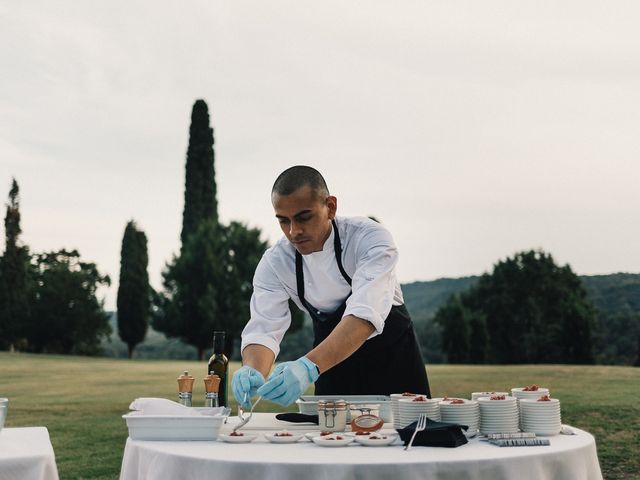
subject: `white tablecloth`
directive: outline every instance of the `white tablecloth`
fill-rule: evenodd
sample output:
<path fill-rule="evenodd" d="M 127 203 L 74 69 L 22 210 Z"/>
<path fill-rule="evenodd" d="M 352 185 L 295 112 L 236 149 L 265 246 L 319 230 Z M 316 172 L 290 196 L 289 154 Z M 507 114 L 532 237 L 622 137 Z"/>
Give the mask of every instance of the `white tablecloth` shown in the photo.
<path fill-rule="evenodd" d="M 53 448 L 46 427 L 30 427 L 28 428 L 5 428 L 0 431 L 0 480 L 58 480 L 58 475 Z"/>
<path fill-rule="evenodd" d="M 415 447 L 409 451 L 404 451 L 402 446 L 368 447 L 352 444 L 346 447 L 324 448 L 305 440 L 295 444 L 270 444 L 262 437 L 249 444 L 231 444 L 220 442 L 171 442 L 127 440 L 120 478 L 124 480 L 145 479 L 149 480 L 170 478 L 193 479 L 213 478 L 217 480 L 230 479 L 317 480 L 365 479 L 370 480 L 396 478 L 465 480 L 490 480 L 513 479 L 522 480 L 563 479 L 602 480 L 594 439 L 588 432 L 575 429 L 577 436 L 550 436 L 551 446 L 542 447 L 498 447 L 476 439 L 458 448 Z M 263 425 L 266 414 L 253 414 L 260 416 L 257 423 Z M 273 419 L 274 430 L 284 428 Z M 313 427 L 301 427 L 311 432 Z"/>

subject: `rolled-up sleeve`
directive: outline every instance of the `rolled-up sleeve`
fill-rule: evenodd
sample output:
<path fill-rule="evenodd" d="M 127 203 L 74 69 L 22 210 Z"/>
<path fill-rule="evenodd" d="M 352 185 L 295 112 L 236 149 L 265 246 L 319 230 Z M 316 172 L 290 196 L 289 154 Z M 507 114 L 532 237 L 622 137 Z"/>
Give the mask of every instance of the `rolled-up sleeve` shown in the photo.
<path fill-rule="evenodd" d="M 242 333 L 241 351 L 249 344 L 260 344 L 272 350 L 277 358 L 280 349 L 279 345 L 291 322 L 291 316 L 288 303 L 289 296 L 282 285 L 265 255 L 261 260 L 254 275 L 253 284 L 253 292 L 250 304 L 250 311 L 251 317 Z"/>
<path fill-rule="evenodd" d="M 390 233 L 380 226 L 365 233 L 356 248 L 356 271 L 352 279 L 352 294 L 347 301 L 347 306 L 344 315 L 353 315 L 372 323 L 376 330 L 372 336 L 382 333 L 385 321 L 392 307 L 396 283 L 395 269 L 398 259 L 398 252 Z"/>

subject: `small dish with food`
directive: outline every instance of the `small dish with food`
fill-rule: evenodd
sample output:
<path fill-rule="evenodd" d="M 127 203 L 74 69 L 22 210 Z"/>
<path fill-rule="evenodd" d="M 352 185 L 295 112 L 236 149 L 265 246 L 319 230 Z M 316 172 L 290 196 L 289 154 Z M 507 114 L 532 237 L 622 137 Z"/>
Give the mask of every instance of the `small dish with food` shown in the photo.
<path fill-rule="evenodd" d="M 339 447 L 346 446 L 354 441 L 355 436 L 351 435 L 346 435 L 342 433 L 332 433 L 329 435 L 318 435 L 312 438 L 312 440 L 315 444 L 326 447 Z"/>
<path fill-rule="evenodd" d="M 357 436 L 354 440 L 358 443 L 365 446 L 387 446 L 393 444 L 397 438 L 397 434 L 390 434 L 372 433 L 367 436 Z"/>
<path fill-rule="evenodd" d="M 219 434 L 218 438 L 227 443 L 249 443 L 253 441 L 258 437 L 254 434 L 246 434 L 237 430 L 236 432 L 232 432 L 228 434 Z"/>
<path fill-rule="evenodd" d="M 285 430 L 280 431 L 272 433 L 265 433 L 264 435 L 267 440 L 272 443 L 286 443 L 286 444 L 298 442 L 303 436 L 302 434 L 294 434 Z"/>

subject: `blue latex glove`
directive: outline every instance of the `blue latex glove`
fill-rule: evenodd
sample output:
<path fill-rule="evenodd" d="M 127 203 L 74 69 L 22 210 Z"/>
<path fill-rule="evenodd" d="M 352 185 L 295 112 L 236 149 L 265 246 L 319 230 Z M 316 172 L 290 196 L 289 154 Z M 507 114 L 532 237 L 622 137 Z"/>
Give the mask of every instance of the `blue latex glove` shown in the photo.
<path fill-rule="evenodd" d="M 232 380 L 232 391 L 237 402 L 244 408 L 249 408 L 249 399 L 255 396 L 259 387 L 261 387 L 265 382 L 263 375 L 254 368 L 247 366 L 243 366 L 234 373 Z"/>
<path fill-rule="evenodd" d="M 257 394 L 273 402 L 283 406 L 288 406 L 303 394 L 311 383 L 316 381 L 319 376 L 318 367 L 307 358 L 303 356 L 297 360 L 282 363 L 277 366 L 269 377 L 267 382 L 258 389 Z"/>

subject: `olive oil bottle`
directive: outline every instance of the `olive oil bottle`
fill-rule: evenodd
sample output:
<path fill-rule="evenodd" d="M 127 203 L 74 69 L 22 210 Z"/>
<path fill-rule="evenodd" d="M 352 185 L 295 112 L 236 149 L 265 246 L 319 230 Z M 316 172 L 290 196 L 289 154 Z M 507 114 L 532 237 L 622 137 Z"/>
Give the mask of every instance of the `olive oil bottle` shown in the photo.
<path fill-rule="evenodd" d="M 213 353 L 208 362 L 208 375 L 214 374 L 220 376 L 220 383 L 218 393 L 218 398 L 219 406 L 228 406 L 228 397 L 227 393 L 228 379 L 228 358 L 224 355 L 225 337 L 225 331 L 214 331 L 213 338 Z"/>

